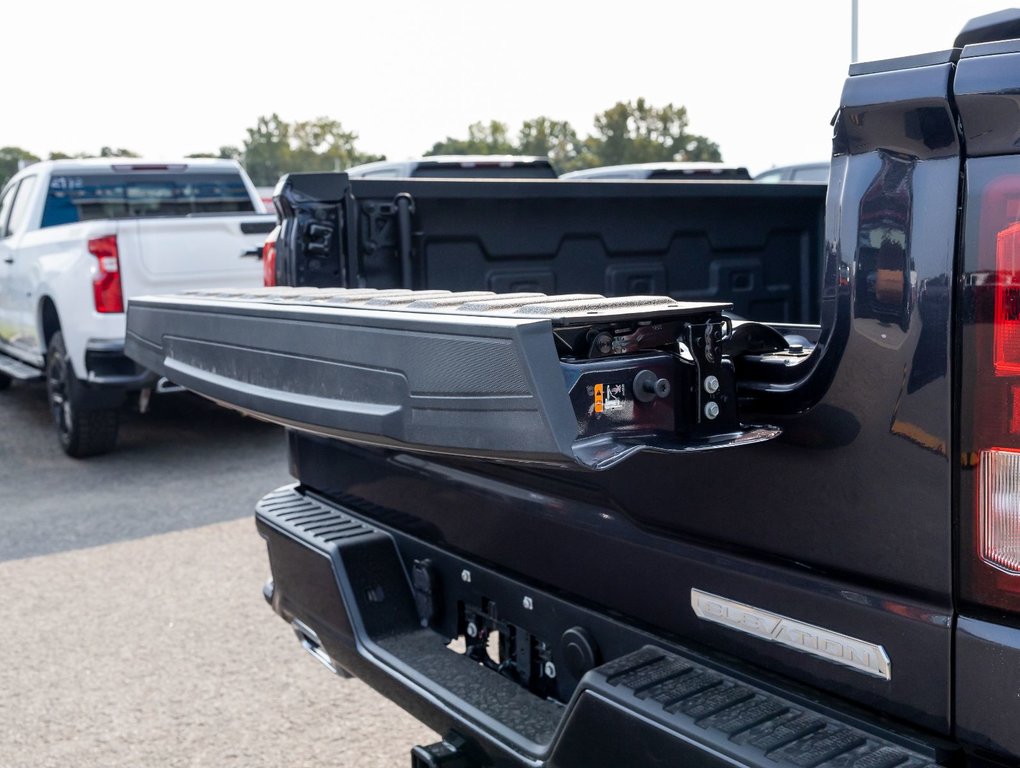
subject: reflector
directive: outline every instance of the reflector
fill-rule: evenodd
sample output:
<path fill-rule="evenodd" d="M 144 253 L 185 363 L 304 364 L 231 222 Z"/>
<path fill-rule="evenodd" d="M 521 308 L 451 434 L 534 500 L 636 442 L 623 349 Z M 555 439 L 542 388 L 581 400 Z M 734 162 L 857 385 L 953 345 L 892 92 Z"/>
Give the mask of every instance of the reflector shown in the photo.
<path fill-rule="evenodd" d="M 994 327 L 995 349 L 995 370 L 998 375 L 1020 375 L 1020 223 L 1015 223 L 998 233 L 996 245 L 996 274 Z"/>

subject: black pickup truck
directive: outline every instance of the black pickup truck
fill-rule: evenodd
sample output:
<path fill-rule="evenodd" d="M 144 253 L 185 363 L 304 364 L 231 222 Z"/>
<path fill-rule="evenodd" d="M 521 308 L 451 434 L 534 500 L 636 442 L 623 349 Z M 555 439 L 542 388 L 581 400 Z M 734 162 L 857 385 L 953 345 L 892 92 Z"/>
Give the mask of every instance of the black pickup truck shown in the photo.
<path fill-rule="evenodd" d="M 268 493 L 255 510 L 274 576 L 263 594 L 312 655 L 339 674 L 353 673 L 441 733 L 444 741 L 412 749 L 413 766 L 790 766 L 832 768 L 1018 765 L 1020 755 L 1020 38 L 1020 11 L 972 20 L 946 52 L 852 66 L 835 116 L 829 187 L 721 182 L 613 182 L 348 179 L 344 174 L 291 175 L 277 187 L 279 287 L 133 299 L 128 310 L 128 352 L 143 365 L 226 405 L 286 425 L 295 484 Z"/>

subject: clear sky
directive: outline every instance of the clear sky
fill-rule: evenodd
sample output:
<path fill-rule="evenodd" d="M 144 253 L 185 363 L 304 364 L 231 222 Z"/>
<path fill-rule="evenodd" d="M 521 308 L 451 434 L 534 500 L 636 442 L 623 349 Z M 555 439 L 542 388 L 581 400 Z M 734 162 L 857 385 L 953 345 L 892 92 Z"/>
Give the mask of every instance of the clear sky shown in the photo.
<path fill-rule="evenodd" d="M 96 151 L 102 146 L 124 147 L 149 156 L 170 157 L 240 144 L 258 116 L 275 112 L 288 122 L 328 115 L 359 135 L 358 148 L 397 159 L 418 155 L 446 136 L 464 137 L 469 123 L 494 119 L 508 123 L 514 133 L 524 120 L 540 115 L 569 121 L 582 136 L 591 130 L 593 116 L 616 102 L 644 97 L 655 106 L 671 103 L 688 108 L 689 129 L 719 143 L 725 160 L 758 172 L 774 165 L 828 158 L 831 120 L 850 61 L 851 0 L 674 0 L 661 2 L 585 0 L 431 0 L 344 1 L 182 0 L 167 3 L 103 0 L 36 0 L 2 4 L 0 51 L 5 70 L 0 111 L 0 146 L 17 145 L 34 153 Z M 859 59 L 864 61 L 947 49 L 968 18 L 1011 6 L 984 0 L 859 0 Z"/>

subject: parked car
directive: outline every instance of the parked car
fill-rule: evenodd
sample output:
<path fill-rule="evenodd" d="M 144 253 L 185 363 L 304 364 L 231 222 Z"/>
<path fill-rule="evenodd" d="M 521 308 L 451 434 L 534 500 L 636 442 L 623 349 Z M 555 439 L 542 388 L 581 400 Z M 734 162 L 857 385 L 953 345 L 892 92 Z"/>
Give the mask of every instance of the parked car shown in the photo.
<path fill-rule="evenodd" d="M 81 457 L 109 451 L 116 443 L 120 407 L 127 393 L 141 393 L 143 408 L 151 392 L 165 390 L 169 385 L 124 356 L 125 310 L 131 298 L 142 294 L 218 286 L 260 286 L 263 269 L 257 258 L 266 235 L 275 225 L 275 216 L 266 214 L 254 186 L 236 161 L 191 159 L 170 162 L 129 159 L 41 161 L 18 172 L 0 192 L 0 390 L 10 385 L 12 379 L 31 380 L 45 378 L 49 403 L 62 448 L 71 456 Z"/>
<path fill-rule="evenodd" d="M 561 174 L 560 178 L 566 180 L 593 179 L 613 180 L 618 179 L 674 180 L 710 180 L 714 181 L 733 180 L 750 180 L 751 176 L 747 169 L 741 166 L 734 166 L 719 162 L 655 162 L 649 163 L 629 164 L 597 167 L 574 171 Z"/>
<path fill-rule="evenodd" d="M 256 192 L 262 202 L 266 212 L 272 213 L 274 212 L 273 201 L 273 195 L 274 187 L 270 186 L 256 186 Z"/>
<path fill-rule="evenodd" d="M 354 166 L 344 171 L 352 178 L 464 178 L 481 177 L 504 178 L 556 178 L 557 172 L 547 157 L 507 155 L 437 155 L 413 159 L 396 161 L 380 161 Z"/>
<path fill-rule="evenodd" d="M 761 183 L 796 182 L 819 183 L 827 183 L 829 178 L 830 162 L 821 162 L 805 163 L 774 167 L 756 175 L 754 181 Z"/>

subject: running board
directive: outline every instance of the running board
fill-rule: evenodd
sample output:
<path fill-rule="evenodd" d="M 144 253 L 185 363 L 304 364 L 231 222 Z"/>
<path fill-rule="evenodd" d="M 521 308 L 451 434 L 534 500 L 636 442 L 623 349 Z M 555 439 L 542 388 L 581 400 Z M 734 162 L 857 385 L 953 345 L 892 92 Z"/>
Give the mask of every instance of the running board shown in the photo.
<path fill-rule="evenodd" d="M 0 351 L 0 373 L 21 381 L 32 381 L 41 380 L 43 377 L 42 371 L 5 354 Z"/>
<path fill-rule="evenodd" d="M 668 297 L 607 298 L 595 295 L 494 294 L 487 292 L 269 288 L 249 291 L 194 291 L 174 296 L 133 299 L 129 306 L 126 353 L 141 365 L 216 401 L 288 427 L 362 443 L 453 455 L 604 469 L 642 450 L 676 452 L 699 451 L 764 441 L 779 434 L 774 427 L 743 425 L 739 419 L 733 366 L 722 350 L 731 329 L 723 304 L 679 302 Z"/>

